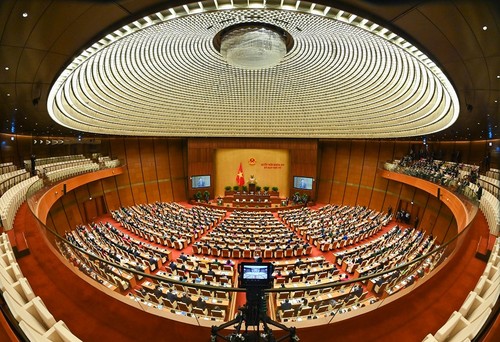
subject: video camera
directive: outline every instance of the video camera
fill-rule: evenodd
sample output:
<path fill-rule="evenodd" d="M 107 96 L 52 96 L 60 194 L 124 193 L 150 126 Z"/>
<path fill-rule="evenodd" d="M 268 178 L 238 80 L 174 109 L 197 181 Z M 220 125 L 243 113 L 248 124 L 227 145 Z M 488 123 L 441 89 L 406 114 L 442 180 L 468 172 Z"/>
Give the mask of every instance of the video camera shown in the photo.
<path fill-rule="evenodd" d="M 272 263 L 256 262 L 243 262 L 238 264 L 239 278 L 239 288 L 260 288 L 267 289 L 273 287 L 273 278 L 274 266 Z"/>

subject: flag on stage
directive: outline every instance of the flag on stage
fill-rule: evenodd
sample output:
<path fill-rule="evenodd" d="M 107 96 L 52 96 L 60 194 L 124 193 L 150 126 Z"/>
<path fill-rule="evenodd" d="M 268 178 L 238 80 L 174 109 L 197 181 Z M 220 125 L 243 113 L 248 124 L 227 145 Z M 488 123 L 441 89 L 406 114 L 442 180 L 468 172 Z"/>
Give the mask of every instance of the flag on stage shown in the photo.
<path fill-rule="evenodd" d="M 239 186 L 243 186 L 245 183 L 243 171 L 242 164 L 240 161 L 240 163 L 236 178 L 236 182 L 238 185 Z"/>

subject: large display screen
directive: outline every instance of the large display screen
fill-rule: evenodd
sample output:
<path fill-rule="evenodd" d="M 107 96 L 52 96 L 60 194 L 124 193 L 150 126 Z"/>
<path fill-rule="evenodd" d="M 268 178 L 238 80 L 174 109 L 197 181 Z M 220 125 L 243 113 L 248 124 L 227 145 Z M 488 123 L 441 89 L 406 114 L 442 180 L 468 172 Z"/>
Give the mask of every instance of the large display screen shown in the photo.
<path fill-rule="evenodd" d="M 312 190 L 313 188 L 313 178 L 309 177 L 298 176 L 294 176 L 294 187 L 295 189 Z"/>
<path fill-rule="evenodd" d="M 192 176 L 192 187 L 193 189 L 200 188 L 207 188 L 211 186 L 211 179 L 210 175 L 198 175 L 196 176 Z"/>

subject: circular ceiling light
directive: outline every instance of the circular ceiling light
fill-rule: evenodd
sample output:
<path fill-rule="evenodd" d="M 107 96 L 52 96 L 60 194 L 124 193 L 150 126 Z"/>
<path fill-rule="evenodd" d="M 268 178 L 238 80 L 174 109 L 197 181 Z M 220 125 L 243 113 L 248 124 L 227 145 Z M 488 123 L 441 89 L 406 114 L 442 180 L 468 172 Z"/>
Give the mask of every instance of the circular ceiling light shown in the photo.
<path fill-rule="evenodd" d="M 214 44 L 226 61 L 231 65 L 242 69 L 251 70 L 267 69 L 278 65 L 286 54 L 290 47 L 291 36 L 279 27 L 267 24 L 259 23 L 244 23 L 231 26 L 218 33 L 214 39 Z M 288 41 L 288 50 L 287 47 L 287 39 Z"/>
<path fill-rule="evenodd" d="M 410 42 L 378 24 L 342 10 L 303 2 L 265 2 L 261 4 L 238 0 L 222 6 L 215 1 L 206 1 L 164 10 L 134 21 L 96 41 L 71 60 L 52 85 L 48 98 L 48 112 L 57 123 L 75 130 L 94 133 L 148 136 L 217 137 L 355 138 L 387 138 L 429 135 L 451 126 L 458 117 L 459 103 L 456 91 L 438 65 Z M 254 37 L 255 31 L 263 32 L 264 37 Z M 260 58 L 261 49 L 266 51 L 268 57 Z M 267 49 L 269 45 L 277 45 L 277 50 Z"/>

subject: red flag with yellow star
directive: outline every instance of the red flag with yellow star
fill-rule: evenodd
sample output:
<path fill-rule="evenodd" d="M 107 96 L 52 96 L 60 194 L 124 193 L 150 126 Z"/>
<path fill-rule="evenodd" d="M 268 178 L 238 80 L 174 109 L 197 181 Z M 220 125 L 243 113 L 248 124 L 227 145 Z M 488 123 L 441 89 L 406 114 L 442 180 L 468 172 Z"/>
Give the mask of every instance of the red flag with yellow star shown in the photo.
<path fill-rule="evenodd" d="M 236 182 L 239 186 L 243 186 L 245 183 L 243 170 L 241 161 L 240 163 L 237 174 L 236 178 Z"/>

